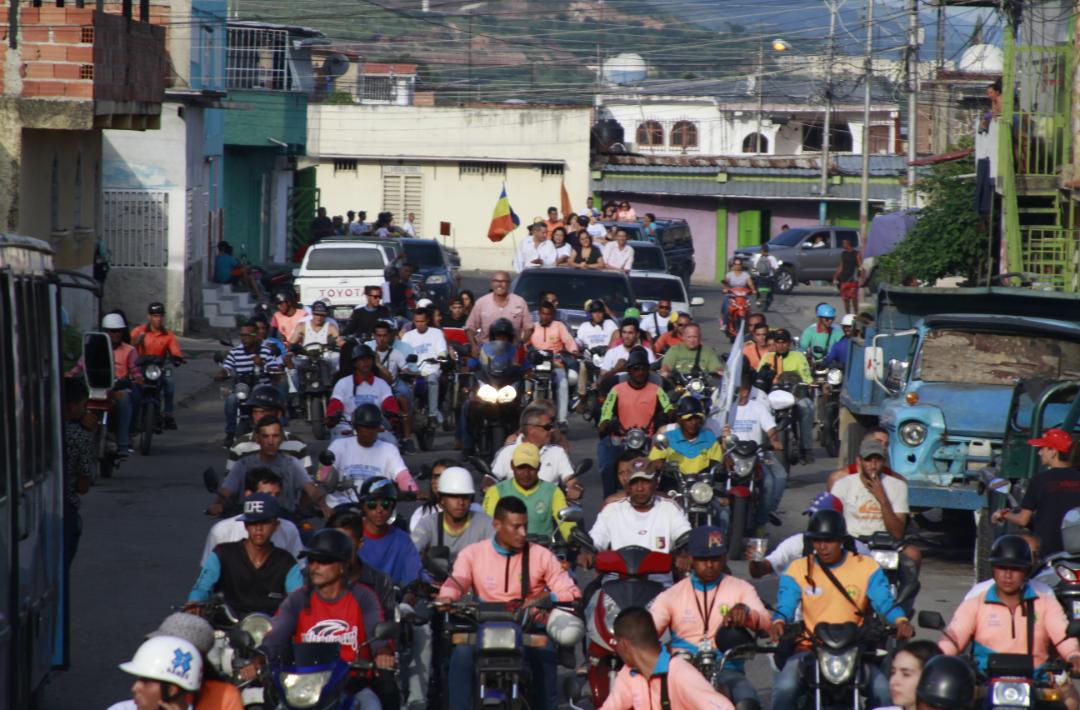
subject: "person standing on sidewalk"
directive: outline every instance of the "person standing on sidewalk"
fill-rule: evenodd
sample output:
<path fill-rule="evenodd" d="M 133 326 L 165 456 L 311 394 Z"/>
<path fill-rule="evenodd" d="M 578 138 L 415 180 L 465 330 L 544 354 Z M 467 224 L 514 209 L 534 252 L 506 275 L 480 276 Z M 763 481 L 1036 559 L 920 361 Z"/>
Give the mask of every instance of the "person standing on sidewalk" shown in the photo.
<path fill-rule="evenodd" d="M 841 259 L 836 271 L 833 276 L 833 281 L 838 284 L 840 295 L 844 303 L 845 313 L 853 314 L 858 312 L 859 306 L 859 289 L 864 278 L 864 272 L 861 255 L 855 250 L 851 239 L 845 239 L 842 243 L 843 250 L 840 255 Z"/>

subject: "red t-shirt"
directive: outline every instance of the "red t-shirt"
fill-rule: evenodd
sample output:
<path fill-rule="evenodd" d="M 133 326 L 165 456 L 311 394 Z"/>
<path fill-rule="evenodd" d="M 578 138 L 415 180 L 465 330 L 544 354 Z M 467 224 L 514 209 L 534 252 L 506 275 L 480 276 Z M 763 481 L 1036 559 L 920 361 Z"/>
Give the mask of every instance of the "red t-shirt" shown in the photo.
<path fill-rule="evenodd" d="M 347 590 L 338 600 L 331 602 L 324 600 L 317 594 L 311 594 L 308 606 L 300 611 L 298 616 L 293 639 L 295 643 L 340 643 L 341 658 L 347 662 L 355 661 L 358 651 L 363 659 L 371 660 L 370 648 L 363 646 L 366 640 L 365 623 L 361 608 L 353 594 Z"/>

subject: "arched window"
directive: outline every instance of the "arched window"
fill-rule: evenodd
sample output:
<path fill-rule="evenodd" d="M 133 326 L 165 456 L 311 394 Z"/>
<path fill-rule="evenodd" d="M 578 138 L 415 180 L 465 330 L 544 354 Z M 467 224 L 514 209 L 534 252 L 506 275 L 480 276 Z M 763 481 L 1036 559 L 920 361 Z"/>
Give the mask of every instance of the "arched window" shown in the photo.
<path fill-rule="evenodd" d="M 636 143 L 640 146 L 664 146 L 664 133 L 663 128 L 659 122 L 655 121 L 646 121 L 639 124 L 636 134 Z"/>
<path fill-rule="evenodd" d="M 698 145 L 698 132 L 696 124 L 689 121 L 680 121 L 674 124 L 671 134 L 670 143 L 672 147 L 689 148 L 696 148 Z"/>
<path fill-rule="evenodd" d="M 742 153 L 769 153 L 769 142 L 767 137 L 762 134 L 755 132 L 747 135 L 742 144 Z"/>

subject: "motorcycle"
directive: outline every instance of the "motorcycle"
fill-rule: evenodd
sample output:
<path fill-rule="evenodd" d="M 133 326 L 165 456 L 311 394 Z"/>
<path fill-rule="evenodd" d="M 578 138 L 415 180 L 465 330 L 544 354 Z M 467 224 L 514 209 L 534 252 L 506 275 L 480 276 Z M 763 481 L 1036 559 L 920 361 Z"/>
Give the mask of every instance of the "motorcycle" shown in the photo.
<path fill-rule="evenodd" d="M 1057 599 L 1063 608 L 1071 626 L 1075 624 L 1077 628 L 1069 631 L 1071 636 L 1080 636 L 1080 527 L 1074 522 L 1080 514 L 1080 507 L 1067 512 L 1062 521 L 1061 528 L 1064 549 L 1045 558 L 1032 577 L 1052 588 Z"/>
<path fill-rule="evenodd" d="M 751 312 L 749 295 L 750 289 L 743 287 L 735 287 L 730 289 L 726 322 L 726 333 L 732 341 L 738 336 Z"/>
<path fill-rule="evenodd" d="M 720 493 L 727 498 L 731 518 L 729 530 L 731 557 L 739 560 L 745 552 L 744 537 L 748 526 L 754 518 L 754 512 L 757 506 L 764 504 L 765 451 L 755 441 L 737 441 L 732 445 L 725 446 L 726 451 L 721 471 Z"/>
<path fill-rule="evenodd" d="M 413 408 L 412 412 L 413 430 L 421 450 L 428 451 L 433 447 L 435 434 L 438 424 L 438 420 L 430 409 L 428 394 L 428 383 L 426 378 L 429 368 L 437 367 L 441 373 L 446 371 L 447 367 L 452 367 L 453 360 L 446 354 L 435 358 L 427 358 L 420 362 L 415 355 L 408 355 L 407 362 L 418 369 L 410 371 L 402 370 L 399 375 L 403 381 L 410 383 L 413 389 Z M 440 385 L 440 398 L 446 396 L 446 388 Z"/>
<path fill-rule="evenodd" d="M 763 377 L 759 377 L 757 385 L 768 392 L 769 405 L 774 414 L 782 447 L 778 453 L 782 459 L 781 463 L 788 469 L 801 458 L 799 422 L 797 403 L 801 388 L 806 388 L 796 373 L 784 373 L 775 384 L 771 384 L 771 369 L 765 368 Z"/>
<path fill-rule="evenodd" d="M 711 377 L 716 377 L 715 373 L 705 373 L 696 368 L 689 373 L 684 373 L 674 370 L 670 373 L 669 378 L 674 386 L 675 397 L 671 398 L 673 402 L 688 394 L 702 401 L 708 411 L 712 411 L 715 403 L 714 398 L 717 392 L 711 381 Z"/>
<path fill-rule="evenodd" d="M 443 385 L 440 386 L 440 407 L 443 417 L 443 431 L 455 431 L 460 410 L 463 403 L 467 399 L 471 381 L 471 374 L 461 366 L 468 356 L 468 346 L 448 340 L 449 356 L 441 361 Z"/>
<path fill-rule="evenodd" d="M 475 372 L 476 386 L 468 403 L 467 425 L 473 438 L 475 455 L 489 463 L 504 444 L 508 434 L 518 428 L 521 409 L 525 405 L 517 384 L 520 379 L 520 367 L 500 358 L 491 360 Z M 507 344 L 508 349 L 514 347 Z"/>
<path fill-rule="evenodd" d="M 283 376 L 285 372 L 283 365 L 275 362 L 264 366 L 256 364 L 249 373 L 238 373 L 230 368 L 223 368 L 225 375 L 220 388 L 220 394 L 223 400 L 234 394 L 238 403 L 237 416 L 236 437 L 242 436 L 251 432 L 254 424 L 251 420 L 250 408 L 246 405 L 253 388 L 265 380 L 273 381 Z M 220 365 L 224 362 L 224 355 L 220 352 L 214 354 L 214 361 Z"/>
<path fill-rule="evenodd" d="M 773 299 L 774 277 L 771 275 L 763 275 L 758 272 L 756 268 L 751 271 L 755 289 L 757 294 L 756 304 L 760 311 L 767 312 L 771 306 Z"/>
<path fill-rule="evenodd" d="M 903 541 L 894 539 L 888 532 L 880 531 L 875 533 L 865 541 L 870 550 L 870 555 L 882 570 L 888 581 L 894 599 L 904 600 L 904 608 L 909 616 L 912 612 L 913 601 L 921 587 L 918 567 L 912 559 L 902 554 Z"/>
<path fill-rule="evenodd" d="M 171 356 L 167 357 L 145 355 L 136 360 L 143 373 L 139 409 L 133 421 L 140 427 L 139 451 L 142 456 L 150 455 L 153 434 L 163 433 L 164 405 L 164 394 L 165 382 L 172 378 L 172 364 L 180 365 L 180 361 L 174 360 Z"/>
<path fill-rule="evenodd" d="M 258 653 L 253 650 L 260 645 L 272 626 L 271 616 L 256 612 L 239 618 L 219 594 L 215 594 L 209 601 L 193 605 L 187 605 L 189 612 L 193 606 L 214 627 L 214 644 L 207 653 L 207 660 L 220 677 L 228 680 L 239 688 L 244 708 L 263 708 L 265 699 L 264 688 L 256 681 L 243 681 L 239 675 L 239 670 L 250 663 Z"/>
<path fill-rule="evenodd" d="M 881 641 L 876 632 L 852 622 L 834 623 L 818 623 L 811 634 L 807 634 L 801 623 L 795 624 L 784 635 L 787 642 L 809 640 L 812 652 L 802 657 L 799 671 L 804 686 L 808 691 L 806 707 L 816 710 L 862 710 L 867 707 L 870 699 L 871 665 L 878 665 L 887 652 L 878 648 Z"/>
<path fill-rule="evenodd" d="M 534 350 L 529 353 L 529 360 L 533 366 L 531 371 L 527 372 L 525 378 L 525 404 L 538 400 L 554 401 L 554 380 L 555 354 L 548 350 Z"/>
<path fill-rule="evenodd" d="M 598 385 L 602 369 L 602 363 L 607 351 L 607 346 L 585 347 L 582 352 L 581 367 L 578 377 L 586 377 L 586 386 L 584 398 L 580 405 L 579 410 L 585 420 L 594 425 L 599 421 L 602 405 Z"/>
<path fill-rule="evenodd" d="M 595 570 L 603 581 L 599 589 L 587 602 L 585 617 L 587 632 L 588 679 L 594 707 L 600 707 L 605 701 L 623 663 L 614 650 L 614 621 L 622 609 L 633 607 L 645 607 L 665 589 L 661 582 L 649 579 L 649 575 L 666 575 L 671 573 L 673 560 L 671 554 L 653 551 L 639 546 L 629 546 L 616 550 L 598 551 L 595 561 Z"/>
<path fill-rule="evenodd" d="M 298 391 L 302 410 L 311 426 L 315 439 L 327 439 L 330 434 L 325 420 L 325 410 L 334 385 L 335 369 L 327 355 L 334 347 L 317 343 L 313 343 L 306 345 L 294 345 L 292 361 L 298 375 Z"/>

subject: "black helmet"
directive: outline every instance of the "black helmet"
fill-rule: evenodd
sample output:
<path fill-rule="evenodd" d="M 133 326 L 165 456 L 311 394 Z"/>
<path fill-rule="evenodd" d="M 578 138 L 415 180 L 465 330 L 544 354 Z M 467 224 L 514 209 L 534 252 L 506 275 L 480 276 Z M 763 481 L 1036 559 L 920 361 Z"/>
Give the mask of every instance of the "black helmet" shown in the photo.
<path fill-rule="evenodd" d="M 704 417 L 705 411 L 703 404 L 699 399 L 690 395 L 686 395 L 679 400 L 677 406 L 677 415 L 679 419 L 689 416 L 693 416 Z"/>
<path fill-rule="evenodd" d="M 261 384 L 252 389 L 251 395 L 248 401 L 249 406 L 253 408 L 284 410 L 284 399 L 281 393 L 275 386 L 268 384 Z"/>
<path fill-rule="evenodd" d="M 375 359 L 375 352 L 370 346 L 363 342 L 359 342 L 352 348 L 352 356 L 354 360 L 364 358 L 368 358 Z"/>
<path fill-rule="evenodd" d="M 349 536 L 341 530 L 333 528 L 324 528 L 315 533 L 310 542 L 299 554 L 300 558 L 310 557 L 331 559 L 345 563 L 350 562 L 355 554 L 355 548 Z"/>
<path fill-rule="evenodd" d="M 355 427 L 376 427 L 382 425 L 382 414 L 380 409 L 377 405 L 370 403 L 365 403 L 355 409 L 352 416 L 352 425 Z"/>
<path fill-rule="evenodd" d="M 809 522 L 807 531 L 803 537 L 812 540 L 841 540 L 847 536 L 846 524 L 843 514 L 835 510 L 827 509 L 814 513 Z"/>
<path fill-rule="evenodd" d="M 274 296 L 274 300 L 276 304 L 287 303 L 295 302 L 295 294 L 289 290 L 285 289 L 282 289 L 275 292 Z"/>
<path fill-rule="evenodd" d="M 165 306 L 160 302 L 153 302 L 149 304 L 147 311 L 148 315 L 165 315 Z"/>
<path fill-rule="evenodd" d="M 315 315 L 324 315 L 324 316 L 329 314 L 329 310 L 325 302 L 321 301 L 315 301 L 310 308 L 312 314 Z"/>
<path fill-rule="evenodd" d="M 641 346 L 635 346 L 629 353 L 626 359 L 626 366 L 627 370 L 639 367 L 649 367 L 650 364 L 647 352 Z"/>
<path fill-rule="evenodd" d="M 494 341 L 499 335 L 513 339 L 514 335 L 514 328 L 512 322 L 508 319 L 504 318 L 500 318 L 493 322 L 489 329 L 489 340 Z"/>
<path fill-rule="evenodd" d="M 1007 534 L 996 539 L 991 548 L 989 560 L 992 566 L 998 566 L 1024 569 L 1028 571 L 1033 563 L 1032 551 L 1026 539 L 1018 535 L 1012 534 Z"/>
<path fill-rule="evenodd" d="M 397 501 L 398 497 L 398 489 L 394 482 L 389 479 L 380 476 L 376 476 L 366 480 L 362 485 L 360 491 L 360 497 L 361 501 L 374 500 L 386 500 Z"/>
<path fill-rule="evenodd" d="M 930 659 L 923 668 L 916 690 L 916 695 L 918 700 L 940 710 L 958 710 L 971 707 L 974 698 L 975 686 L 975 675 L 968 663 L 956 656 L 939 655 Z"/>

